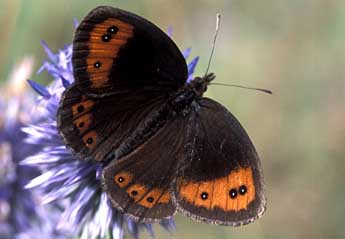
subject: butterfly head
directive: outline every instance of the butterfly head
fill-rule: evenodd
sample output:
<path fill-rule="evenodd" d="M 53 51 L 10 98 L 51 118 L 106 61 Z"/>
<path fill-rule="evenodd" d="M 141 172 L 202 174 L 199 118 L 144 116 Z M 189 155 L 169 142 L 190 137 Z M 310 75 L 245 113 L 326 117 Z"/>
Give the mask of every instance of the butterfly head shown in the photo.
<path fill-rule="evenodd" d="M 189 84 L 190 88 L 193 90 L 196 95 L 196 96 L 200 97 L 204 94 L 203 93 L 207 91 L 207 87 L 210 82 L 214 80 L 216 76 L 212 73 L 209 73 L 203 77 L 195 77 Z"/>

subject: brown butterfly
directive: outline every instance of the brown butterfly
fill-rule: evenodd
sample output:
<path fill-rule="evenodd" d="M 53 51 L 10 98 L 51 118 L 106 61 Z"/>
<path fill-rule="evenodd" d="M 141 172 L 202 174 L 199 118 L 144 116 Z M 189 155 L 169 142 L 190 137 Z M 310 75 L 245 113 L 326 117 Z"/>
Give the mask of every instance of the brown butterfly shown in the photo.
<path fill-rule="evenodd" d="M 58 128 L 67 146 L 80 158 L 84 160 L 91 159 L 103 164 L 102 181 L 103 190 L 107 193 L 114 207 L 134 219 L 149 222 L 160 220 L 171 216 L 178 210 L 193 219 L 210 223 L 236 226 L 252 222 L 264 213 L 266 203 L 263 191 L 263 181 L 259 158 L 250 139 L 240 124 L 232 114 L 220 104 L 203 96 L 208 84 L 216 77 L 212 74 L 195 78 L 187 84 L 188 71 L 185 60 L 178 48 L 168 36 L 152 23 L 132 13 L 110 7 L 98 7 L 88 14 L 76 31 L 73 48 L 73 61 L 75 83 L 64 92 L 58 114 Z"/>

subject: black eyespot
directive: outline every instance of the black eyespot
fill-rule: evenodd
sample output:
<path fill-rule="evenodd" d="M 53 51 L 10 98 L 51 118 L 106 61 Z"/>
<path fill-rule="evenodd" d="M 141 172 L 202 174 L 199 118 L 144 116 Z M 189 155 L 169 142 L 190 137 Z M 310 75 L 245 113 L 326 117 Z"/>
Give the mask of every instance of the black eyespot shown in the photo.
<path fill-rule="evenodd" d="M 152 203 L 154 200 L 154 198 L 152 197 L 148 197 L 147 200 L 147 202 Z"/>
<path fill-rule="evenodd" d="M 115 26 L 112 26 L 108 28 L 107 31 L 108 33 L 112 34 L 116 34 L 118 32 L 119 28 Z"/>
<path fill-rule="evenodd" d="M 241 185 L 239 188 L 239 190 L 238 190 L 240 195 L 243 195 L 247 193 L 247 187 L 245 185 Z"/>
<path fill-rule="evenodd" d="M 88 138 L 86 142 L 88 143 L 86 144 L 92 144 L 93 143 L 93 139 L 91 138 L 92 137 Z"/>
<path fill-rule="evenodd" d="M 102 36 L 102 40 L 105 42 L 109 42 L 111 39 L 111 35 L 107 34 L 105 34 Z"/>
<path fill-rule="evenodd" d="M 80 127 L 78 128 L 80 128 L 84 127 L 85 123 L 84 122 L 80 122 L 78 126 Z"/>
<path fill-rule="evenodd" d="M 134 191 L 131 191 L 131 195 L 134 196 L 138 195 L 138 192 L 136 190 L 132 190 Z"/>
<path fill-rule="evenodd" d="M 238 193 L 236 189 L 231 189 L 229 192 L 229 196 L 233 199 L 235 199 L 237 197 Z"/>
<path fill-rule="evenodd" d="M 118 182 L 122 183 L 123 182 L 126 180 L 124 178 L 120 176 L 118 179 Z"/>
<path fill-rule="evenodd" d="M 201 195 L 201 199 L 206 200 L 208 197 L 208 193 L 206 192 L 202 192 Z"/>
<path fill-rule="evenodd" d="M 94 67 L 96 68 L 100 68 L 101 66 L 101 62 L 98 61 L 94 63 Z"/>
<path fill-rule="evenodd" d="M 84 111 L 84 107 L 85 106 L 81 105 L 77 107 L 77 111 L 80 113 Z"/>

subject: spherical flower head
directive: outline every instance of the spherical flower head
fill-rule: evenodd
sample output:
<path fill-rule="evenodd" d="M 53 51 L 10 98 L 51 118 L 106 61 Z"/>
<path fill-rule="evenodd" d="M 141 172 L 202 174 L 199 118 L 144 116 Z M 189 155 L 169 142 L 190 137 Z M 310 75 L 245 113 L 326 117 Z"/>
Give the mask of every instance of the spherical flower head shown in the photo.
<path fill-rule="evenodd" d="M 134 238 L 138 237 L 139 230 L 144 227 L 153 236 L 152 224 L 134 222 L 113 208 L 105 192 L 102 192 L 100 178 L 103 166 L 94 162 L 85 161 L 78 159 L 67 149 L 58 133 L 56 120 L 56 113 L 58 109 L 60 99 L 63 92 L 74 80 L 71 60 L 72 54 L 72 45 L 66 46 L 55 54 L 50 50 L 44 41 L 43 46 L 49 58 L 40 69 L 39 73 L 45 70 L 53 77 L 52 83 L 47 88 L 33 81 L 28 81 L 33 89 L 40 95 L 38 106 L 47 110 L 41 114 L 48 119 L 44 122 L 27 126 L 24 130 L 27 134 L 27 139 L 26 141 L 41 148 L 40 152 L 25 159 L 25 165 L 37 166 L 42 170 L 41 174 L 30 182 L 26 187 L 39 189 L 45 195 L 43 199 L 44 203 L 65 200 L 65 205 L 64 212 L 58 225 L 58 229 L 68 231 L 83 238 L 91 239 L 102 238 L 123 238 L 124 225 L 126 225 L 129 232 Z M 175 229 L 175 225 L 172 218 L 161 221 L 160 223 L 166 230 L 171 231 Z M 195 57 L 188 66 L 190 80 L 199 57 Z M 183 54 L 187 58 L 191 52 L 188 48 Z"/>
<path fill-rule="evenodd" d="M 26 79 L 30 76 L 33 68 L 33 58 L 29 57 L 24 57 L 14 68 L 6 87 L 1 89 L 0 102 L 0 238 L 4 239 L 11 238 L 33 238 L 31 232 L 36 230 L 42 226 L 41 236 L 51 237 L 53 231 L 48 229 L 52 223 L 46 213 L 48 209 L 44 209 L 38 202 L 41 196 L 37 193 L 23 188 L 30 180 L 39 175 L 39 170 L 34 167 L 20 164 L 21 160 L 30 155 L 38 152 L 37 146 L 24 142 L 25 135 L 21 129 L 23 125 L 34 122 L 38 120 L 32 107 L 35 101 L 34 95 L 27 91 Z"/>

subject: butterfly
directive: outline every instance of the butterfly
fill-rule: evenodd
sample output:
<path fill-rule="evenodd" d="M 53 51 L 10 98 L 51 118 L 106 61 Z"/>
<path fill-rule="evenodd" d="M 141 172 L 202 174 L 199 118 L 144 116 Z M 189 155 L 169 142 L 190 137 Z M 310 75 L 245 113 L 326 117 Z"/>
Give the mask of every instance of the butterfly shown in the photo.
<path fill-rule="evenodd" d="M 203 96 L 209 83 L 216 77 L 211 72 L 203 77 L 196 77 L 187 84 L 188 72 L 186 62 L 180 51 L 171 38 L 151 22 L 130 12 L 107 6 L 101 6 L 92 10 L 78 26 L 74 37 L 72 61 L 75 81 L 63 94 L 58 112 L 58 130 L 66 145 L 82 160 L 90 160 L 103 165 L 101 180 L 102 188 L 107 194 L 113 207 L 137 221 L 154 222 L 170 217 L 178 211 L 195 220 L 210 223 L 237 226 L 252 222 L 264 213 L 266 202 L 264 194 L 262 172 L 258 155 L 248 135 L 233 115 L 219 103 Z"/>

